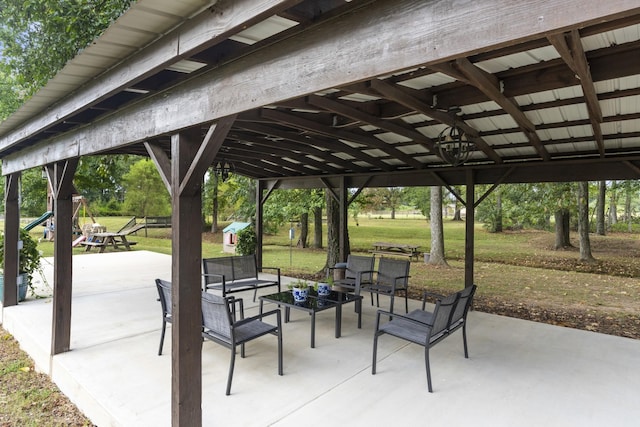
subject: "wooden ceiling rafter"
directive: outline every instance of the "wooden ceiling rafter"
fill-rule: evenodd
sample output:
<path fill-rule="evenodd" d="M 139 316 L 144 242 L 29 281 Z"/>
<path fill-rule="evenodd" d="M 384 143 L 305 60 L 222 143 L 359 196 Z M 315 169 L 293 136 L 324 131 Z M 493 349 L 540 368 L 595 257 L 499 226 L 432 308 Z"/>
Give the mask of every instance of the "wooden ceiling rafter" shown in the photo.
<path fill-rule="evenodd" d="M 601 157 L 604 157 L 605 151 L 601 125 L 603 118 L 602 112 L 595 87 L 580 37 L 577 29 L 561 34 L 548 36 L 548 39 L 558 52 L 567 65 L 576 75 L 579 79 L 582 90 L 595 140 Z"/>
<path fill-rule="evenodd" d="M 373 89 L 385 97 L 403 105 L 408 108 L 431 118 L 450 127 L 454 125 L 453 117 L 449 114 L 432 107 L 409 93 L 408 90 L 401 89 L 398 85 L 388 83 L 379 79 L 370 80 L 370 84 Z M 455 124 L 463 130 L 473 141 L 476 146 L 490 159 L 498 164 L 502 163 L 502 160 L 486 141 L 484 141 L 477 130 L 467 124 L 463 119 L 455 120 Z"/>
<path fill-rule="evenodd" d="M 284 123 L 294 128 L 335 138 L 337 140 L 345 140 L 364 145 L 368 149 L 377 148 L 376 145 L 385 144 L 382 141 L 378 144 L 370 138 L 366 138 L 366 142 L 361 138 L 352 133 L 347 132 L 336 129 L 328 129 L 324 126 L 310 120 L 298 117 L 290 113 L 267 109 L 263 109 L 262 112 L 263 117 L 272 119 L 277 122 Z M 363 158 L 364 149 L 356 149 L 344 143 L 339 143 L 340 151 L 344 151 L 357 159 L 363 160 L 383 170 L 391 171 L 395 168 L 376 157 L 368 155 Z"/>
<path fill-rule="evenodd" d="M 325 158 L 328 163 L 333 163 L 347 170 L 351 170 L 363 172 L 366 169 L 336 155 L 336 154 L 330 147 L 326 150 L 322 150 L 317 146 L 324 146 L 323 142 L 316 139 L 286 131 L 274 129 L 266 125 L 246 122 L 237 125 L 241 128 L 261 136 L 264 140 L 260 140 L 260 136 L 252 139 L 255 144 L 262 144 L 270 146 L 275 142 L 281 147 L 291 150 L 297 150 L 310 156 Z"/>
<path fill-rule="evenodd" d="M 434 69 L 441 69 L 446 73 L 459 80 L 467 82 L 481 91 L 491 100 L 497 103 L 506 113 L 510 115 L 521 128 L 523 132 L 534 147 L 543 160 L 547 161 L 552 158 L 542 144 L 536 132 L 535 126 L 525 115 L 515 101 L 505 96 L 502 92 L 497 77 L 481 69 L 465 58 L 456 59 L 448 68 L 442 68 L 436 65 Z"/>

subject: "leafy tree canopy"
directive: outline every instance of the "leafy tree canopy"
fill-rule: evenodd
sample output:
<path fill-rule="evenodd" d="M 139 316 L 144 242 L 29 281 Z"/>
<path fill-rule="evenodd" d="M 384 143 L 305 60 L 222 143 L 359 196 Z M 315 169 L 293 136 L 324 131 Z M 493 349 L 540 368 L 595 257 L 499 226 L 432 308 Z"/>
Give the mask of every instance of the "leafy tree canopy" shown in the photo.
<path fill-rule="evenodd" d="M 0 119 L 6 117 L 6 110 L 12 111 L 42 86 L 73 57 L 93 40 L 133 2 L 131 0 L 0 0 L 0 79 L 0 92 L 4 91 L 7 86 L 21 89 L 11 93 L 9 98 L 0 95 Z"/>

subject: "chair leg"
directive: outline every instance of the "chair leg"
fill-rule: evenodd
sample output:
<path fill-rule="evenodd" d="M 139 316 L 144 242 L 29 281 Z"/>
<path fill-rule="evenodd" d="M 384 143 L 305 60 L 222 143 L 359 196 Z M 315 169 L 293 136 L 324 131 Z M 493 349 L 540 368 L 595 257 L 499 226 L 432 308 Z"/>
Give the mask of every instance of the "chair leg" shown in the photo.
<path fill-rule="evenodd" d="M 241 357 L 243 358 L 247 357 L 245 355 L 245 344 L 243 344 L 245 343 L 241 344 Z"/>
<path fill-rule="evenodd" d="M 392 292 L 390 295 L 390 312 L 393 313 L 394 307 L 394 295 Z"/>
<path fill-rule="evenodd" d="M 378 333 L 375 333 L 374 336 L 373 351 L 372 370 L 372 375 L 376 375 L 376 365 L 377 353 L 377 349 Z"/>
<path fill-rule="evenodd" d="M 432 387 L 429 358 L 429 345 L 425 346 L 425 361 L 427 377 L 428 385 L 428 390 L 429 392 L 433 392 Z"/>
<path fill-rule="evenodd" d="M 465 324 L 464 322 L 462 330 L 463 336 L 464 352 L 465 358 L 468 358 L 468 350 L 466 332 L 466 318 L 465 320 Z"/>
<path fill-rule="evenodd" d="M 231 355 L 230 366 L 228 376 L 227 386 L 226 391 L 226 395 L 230 395 L 230 393 L 235 361 L 235 346 L 232 346 L 231 351 Z"/>
<path fill-rule="evenodd" d="M 408 290 L 406 289 L 404 290 L 405 296 L 405 313 L 408 313 Z"/>
<path fill-rule="evenodd" d="M 279 328 L 277 337 L 278 339 L 278 373 L 281 377 L 283 374 L 283 350 L 282 335 L 281 328 Z"/>
<path fill-rule="evenodd" d="M 163 322 L 161 333 L 159 348 L 158 353 L 159 357 L 162 354 L 163 344 L 165 333 L 166 326 L 166 322 L 164 319 Z"/>

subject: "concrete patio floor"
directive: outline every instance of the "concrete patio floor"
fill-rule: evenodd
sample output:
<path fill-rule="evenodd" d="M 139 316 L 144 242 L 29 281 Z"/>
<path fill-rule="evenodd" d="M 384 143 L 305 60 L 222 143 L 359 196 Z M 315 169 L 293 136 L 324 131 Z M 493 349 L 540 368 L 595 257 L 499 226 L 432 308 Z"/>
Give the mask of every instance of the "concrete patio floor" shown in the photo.
<path fill-rule="evenodd" d="M 231 396 L 224 396 L 230 351 L 209 341 L 203 344 L 203 426 L 317 426 L 338 425 L 363 426 L 393 425 L 556 426 L 637 426 L 640 419 L 640 341 L 475 312 L 470 312 L 468 331 L 470 359 L 464 359 L 460 332 L 435 346 L 430 353 L 434 393 L 427 393 L 423 348 L 385 335 L 379 339 L 378 374 L 371 375 L 372 339 L 376 313 L 365 294 L 362 330 L 357 328 L 352 305 L 343 307 L 342 338 L 334 338 L 334 312 L 330 310 L 317 314 L 316 349 L 309 347 L 310 321 L 308 314 L 292 310 L 292 321 L 283 327 L 284 351 L 284 377 L 277 376 L 276 340 L 269 335 L 247 345 L 247 358 L 237 358 Z M 2 324 L 70 399 L 98 426 L 169 426 L 171 422 L 171 343 L 169 329 L 162 357 L 157 355 L 161 323 L 160 308 L 154 283 L 155 277 L 170 279 L 171 257 L 142 250 L 75 256 L 71 341 L 71 352 L 49 357 L 52 311 L 51 298 L 35 299 L 2 310 Z M 242 294 L 250 315 L 257 312 L 257 303 L 251 303 L 251 293 Z M 52 277 L 50 264 L 46 266 L 47 276 Z M 418 301 L 410 301 L 410 309 L 419 305 Z"/>

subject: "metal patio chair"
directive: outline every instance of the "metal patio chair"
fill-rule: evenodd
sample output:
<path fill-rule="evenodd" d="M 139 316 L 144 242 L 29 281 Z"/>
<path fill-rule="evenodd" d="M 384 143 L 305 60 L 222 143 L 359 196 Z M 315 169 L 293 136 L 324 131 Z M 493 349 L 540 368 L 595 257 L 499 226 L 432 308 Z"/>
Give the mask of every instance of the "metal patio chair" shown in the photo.
<path fill-rule="evenodd" d="M 162 312 L 162 327 L 159 348 L 158 355 L 162 355 L 163 344 L 165 335 L 166 323 L 172 323 L 171 291 L 171 283 L 167 281 L 160 279 L 155 280 L 159 296 L 159 300 L 161 304 Z"/>
<path fill-rule="evenodd" d="M 381 294 L 390 296 L 390 311 L 393 312 L 394 306 L 394 298 L 397 292 L 404 292 L 405 302 L 405 312 L 408 312 L 408 284 L 410 265 L 410 261 L 393 259 L 382 257 L 379 261 L 378 267 L 373 279 L 369 284 L 365 284 L 361 289 L 371 293 L 371 302 L 373 305 L 373 294 L 376 294 L 376 303 L 379 308 L 379 295 Z"/>
<path fill-rule="evenodd" d="M 429 393 L 433 391 L 432 386 L 429 357 L 429 349 L 452 334 L 461 327 L 463 336 L 464 356 L 468 359 L 468 350 L 466 332 L 467 314 L 473 301 L 476 285 L 471 285 L 458 292 L 446 296 L 436 295 L 428 292 L 424 292 L 422 309 L 417 309 L 406 315 L 378 310 L 374 338 L 373 351 L 372 374 L 376 374 L 377 342 L 381 335 L 388 334 L 425 347 L 425 363 Z M 426 301 L 428 296 L 436 297 L 436 304 L 433 312 L 425 311 Z M 389 317 L 389 322 L 381 323 L 381 317 Z"/>
<path fill-rule="evenodd" d="M 244 310 L 242 298 L 225 297 L 203 292 L 202 299 L 203 337 L 231 349 L 231 357 L 226 390 L 226 395 L 230 394 L 232 380 L 235 362 L 236 347 L 241 346 L 241 357 L 245 358 L 245 343 L 267 334 L 276 335 L 278 342 L 278 374 L 283 376 L 282 338 L 281 315 L 279 310 L 274 310 L 252 317 L 244 318 Z M 276 315 L 277 326 L 262 322 L 263 317 Z"/>

